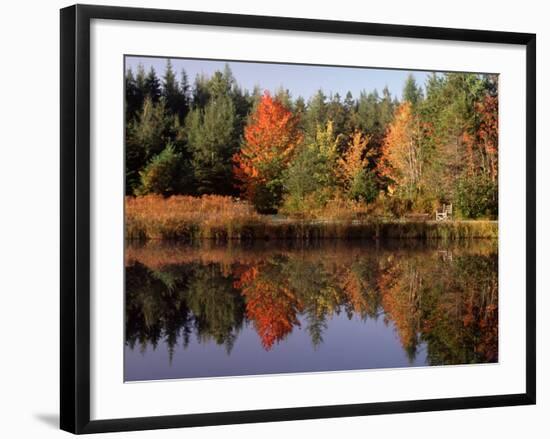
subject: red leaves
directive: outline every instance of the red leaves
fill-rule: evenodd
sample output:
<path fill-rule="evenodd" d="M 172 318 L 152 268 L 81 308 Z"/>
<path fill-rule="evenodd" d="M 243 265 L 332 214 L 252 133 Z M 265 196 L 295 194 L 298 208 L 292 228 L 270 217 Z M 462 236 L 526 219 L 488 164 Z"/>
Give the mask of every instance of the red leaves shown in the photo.
<path fill-rule="evenodd" d="M 272 98 L 267 90 L 262 97 L 257 109 L 252 115 L 244 131 L 244 144 L 239 152 L 233 157 L 234 167 L 234 173 L 245 195 L 249 200 L 253 199 L 257 185 L 264 184 L 270 179 L 278 177 L 278 173 L 288 164 L 295 148 L 302 140 L 302 135 L 298 129 L 298 118 L 277 99 Z"/>
<path fill-rule="evenodd" d="M 259 266 L 252 266 L 240 275 L 239 279 L 235 284 L 246 298 L 246 308 L 247 318 L 253 322 L 265 350 L 270 350 L 275 343 L 283 339 L 292 331 L 293 327 L 300 325 L 296 315 L 303 309 L 302 304 L 288 287 L 272 281 L 268 276 L 263 275 Z"/>

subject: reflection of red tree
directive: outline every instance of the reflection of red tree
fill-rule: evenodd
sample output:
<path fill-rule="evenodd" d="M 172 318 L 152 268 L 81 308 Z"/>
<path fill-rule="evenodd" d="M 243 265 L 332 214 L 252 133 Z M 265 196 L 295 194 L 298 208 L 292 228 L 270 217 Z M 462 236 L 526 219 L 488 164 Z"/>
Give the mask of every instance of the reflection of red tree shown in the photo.
<path fill-rule="evenodd" d="M 270 279 L 262 274 L 260 266 L 253 266 L 241 273 L 235 283 L 235 287 L 241 289 L 241 293 L 246 297 L 246 308 L 247 318 L 252 321 L 265 349 L 270 350 L 275 343 L 285 338 L 292 330 L 294 326 L 300 324 L 297 318 L 297 313 L 303 310 L 302 303 L 289 288 Z"/>

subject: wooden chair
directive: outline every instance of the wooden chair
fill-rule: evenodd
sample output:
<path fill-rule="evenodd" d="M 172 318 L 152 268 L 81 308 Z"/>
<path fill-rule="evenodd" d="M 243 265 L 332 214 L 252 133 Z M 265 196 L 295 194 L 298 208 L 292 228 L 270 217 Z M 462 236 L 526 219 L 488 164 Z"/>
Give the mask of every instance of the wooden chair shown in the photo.
<path fill-rule="evenodd" d="M 436 211 L 436 221 L 442 221 L 450 219 L 452 219 L 452 213 L 453 211 L 452 204 L 443 204 L 442 208 L 440 211 Z"/>

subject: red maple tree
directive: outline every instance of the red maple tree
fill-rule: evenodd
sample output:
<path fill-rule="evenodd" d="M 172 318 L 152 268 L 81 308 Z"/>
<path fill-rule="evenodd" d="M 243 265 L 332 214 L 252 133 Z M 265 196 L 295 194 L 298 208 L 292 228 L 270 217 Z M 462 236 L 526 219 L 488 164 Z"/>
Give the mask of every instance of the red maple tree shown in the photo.
<path fill-rule="evenodd" d="M 248 200 L 253 201 L 259 187 L 280 178 L 282 172 L 289 162 L 296 147 L 302 141 L 302 135 L 298 128 L 299 119 L 276 98 L 273 98 L 267 90 L 261 98 L 256 110 L 251 116 L 249 122 L 244 130 L 244 143 L 241 149 L 233 158 L 235 176 L 243 193 Z"/>

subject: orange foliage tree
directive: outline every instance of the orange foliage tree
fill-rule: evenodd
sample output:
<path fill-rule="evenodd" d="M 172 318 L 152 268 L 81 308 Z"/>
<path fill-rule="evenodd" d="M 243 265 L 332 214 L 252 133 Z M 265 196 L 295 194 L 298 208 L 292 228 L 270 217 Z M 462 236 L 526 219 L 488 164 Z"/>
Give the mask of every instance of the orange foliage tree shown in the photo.
<path fill-rule="evenodd" d="M 241 273 L 238 279 L 235 283 L 235 287 L 241 289 L 241 293 L 246 299 L 246 317 L 253 322 L 265 350 L 270 350 L 276 342 L 283 340 L 287 335 L 291 333 L 294 327 L 300 325 L 297 314 L 303 310 L 303 304 L 288 287 L 272 280 L 261 271 L 270 269 L 268 267 L 258 264 Z"/>
<path fill-rule="evenodd" d="M 356 176 L 362 172 L 368 164 L 368 160 L 366 156 L 366 153 L 369 141 L 369 137 L 363 135 L 360 131 L 356 131 L 351 138 L 347 149 L 343 155 L 344 156 L 337 161 L 340 166 L 340 169 L 343 182 L 347 186 L 351 185 Z"/>
<path fill-rule="evenodd" d="M 302 140 L 302 135 L 298 128 L 299 119 L 279 100 L 273 97 L 266 91 L 262 97 L 255 112 L 251 116 L 247 125 L 244 130 L 244 143 L 240 151 L 233 156 L 234 174 L 244 195 L 254 204 L 258 211 L 268 212 L 276 210 L 281 201 L 283 188 L 282 179 L 282 174 L 292 157 L 296 147 Z"/>
<path fill-rule="evenodd" d="M 364 135 L 359 131 L 356 131 L 351 137 L 346 150 L 338 161 L 340 178 L 343 185 L 349 198 L 358 201 L 371 202 L 378 196 L 378 189 L 374 179 L 373 173 L 368 169 L 369 159 L 373 154 L 373 150 L 369 148 L 370 136 Z"/>
<path fill-rule="evenodd" d="M 387 177 L 393 181 L 399 187 L 404 187 L 410 198 L 418 187 L 422 174 L 422 152 L 419 133 L 419 122 L 413 113 L 411 105 L 407 100 L 396 109 L 393 122 L 389 126 L 382 148 L 382 156 L 379 162 L 379 169 L 380 175 Z"/>

